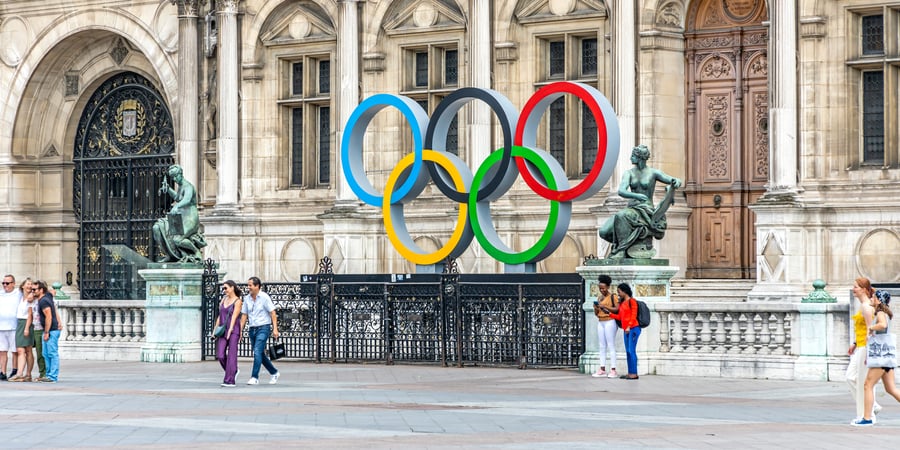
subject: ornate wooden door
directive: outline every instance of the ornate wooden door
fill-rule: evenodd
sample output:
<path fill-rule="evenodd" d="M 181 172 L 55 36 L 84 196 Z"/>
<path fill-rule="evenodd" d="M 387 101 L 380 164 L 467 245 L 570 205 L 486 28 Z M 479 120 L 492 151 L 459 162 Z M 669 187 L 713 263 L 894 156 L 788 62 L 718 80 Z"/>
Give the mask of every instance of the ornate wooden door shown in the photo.
<path fill-rule="evenodd" d="M 694 4 L 688 17 L 687 48 L 688 168 L 686 190 L 688 204 L 692 209 L 689 221 L 689 257 L 686 275 L 691 278 L 755 278 L 755 219 L 748 206 L 762 196 L 768 177 L 768 147 L 767 30 L 761 23 L 768 18 L 763 0 L 706 0 Z"/>

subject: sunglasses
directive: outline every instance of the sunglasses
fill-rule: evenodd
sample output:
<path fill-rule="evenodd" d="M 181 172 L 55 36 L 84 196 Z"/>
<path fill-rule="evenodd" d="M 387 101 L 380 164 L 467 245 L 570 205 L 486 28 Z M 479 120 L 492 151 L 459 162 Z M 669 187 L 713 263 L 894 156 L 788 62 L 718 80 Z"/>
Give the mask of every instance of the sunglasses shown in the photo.
<path fill-rule="evenodd" d="M 2 285 L 6 285 L 15 284 L 12 282 L 8 282 L 4 281 L 3 283 L 2 281 Z"/>

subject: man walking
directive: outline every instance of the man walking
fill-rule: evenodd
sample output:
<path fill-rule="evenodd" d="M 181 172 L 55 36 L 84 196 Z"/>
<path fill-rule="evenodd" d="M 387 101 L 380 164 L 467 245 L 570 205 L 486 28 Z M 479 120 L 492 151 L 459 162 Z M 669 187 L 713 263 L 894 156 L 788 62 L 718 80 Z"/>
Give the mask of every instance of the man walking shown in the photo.
<path fill-rule="evenodd" d="M 21 297 L 21 292 L 15 288 L 15 278 L 11 275 L 5 275 L 1 284 L 3 288 L 0 292 L 0 380 L 7 380 L 8 376 L 6 371 L 8 360 L 8 352 L 13 352 L 14 357 L 13 360 L 12 370 L 15 371 L 15 356 L 16 348 L 15 335 L 17 324 L 17 310 Z M 15 373 L 10 373 L 9 377 L 15 375 Z"/>
<path fill-rule="evenodd" d="M 249 336 L 252 346 L 254 358 L 251 377 L 246 384 L 251 385 L 257 385 L 260 365 L 264 366 L 271 376 L 268 384 L 276 384 L 280 374 L 266 354 L 266 344 L 270 334 L 277 339 L 279 335 L 275 306 L 269 295 L 261 291 L 261 282 L 259 278 L 254 276 L 248 280 L 248 293 L 243 300 L 241 323 L 241 328 L 245 329 L 249 320 Z"/>
<path fill-rule="evenodd" d="M 41 382 L 56 383 L 58 378 L 59 366 L 58 342 L 60 333 L 56 306 L 52 295 L 48 292 L 48 288 L 45 282 L 41 281 L 35 281 L 34 296 L 40 299 L 38 307 L 41 312 L 40 320 L 42 321 L 43 329 L 43 347 L 42 351 L 46 366 L 46 377 L 40 378 Z"/>

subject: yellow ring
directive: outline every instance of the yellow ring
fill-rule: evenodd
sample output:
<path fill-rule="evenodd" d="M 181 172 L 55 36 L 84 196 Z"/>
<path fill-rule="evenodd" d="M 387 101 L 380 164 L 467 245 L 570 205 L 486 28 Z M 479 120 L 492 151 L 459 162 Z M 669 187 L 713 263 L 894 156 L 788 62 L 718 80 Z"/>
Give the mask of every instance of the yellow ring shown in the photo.
<path fill-rule="evenodd" d="M 407 248 L 396 233 L 391 215 L 391 208 L 403 206 L 400 202 L 394 204 L 390 203 L 392 195 L 384 195 L 382 207 L 384 224 L 387 235 L 395 248 L 404 258 L 418 265 L 431 265 L 445 260 L 459 245 L 468 224 L 468 205 L 464 203 L 459 205 L 459 209 L 457 223 L 447 243 L 435 252 L 427 253 L 418 248 L 413 249 Z M 422 155 L 423 161 L 430 161 L 442 167 L 451 178 L 457 190 L 463 192 L 468 190 L 462 176 L 444 153 L 428 149 L 424 149 Z M 385 193 L 391 193 L 400 176 L 406 168 L 414 163 L 416 154 L 407 154 L 391 172 L 385 187 Z"/>

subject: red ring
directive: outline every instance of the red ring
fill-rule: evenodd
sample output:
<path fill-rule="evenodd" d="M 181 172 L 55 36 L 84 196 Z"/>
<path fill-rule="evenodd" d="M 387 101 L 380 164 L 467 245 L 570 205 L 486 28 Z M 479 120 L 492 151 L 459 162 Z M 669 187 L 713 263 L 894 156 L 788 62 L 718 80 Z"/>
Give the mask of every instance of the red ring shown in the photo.
<path fill-rule="evenodd" d="M 598 135 L 598 146 L 596 158 L 590 171 L 582 182 L 568 189 L 561 191 L 549 188 L 532 175 L 527 166 L 525 159 L 521 157 L 515 157 L 518 169 L 526 184 L 536 193 L 542 197 L 549 200 L 565 202 L 571 201 L 585 193 L 593 184 L 602 170 L 607 151 L 606 119 L 603 115 L 599 105 L 595 102 L 590 94 L 577 84 L 566 81 L 560 81 L 544 86 L 532 95 L 522 110 L 517 124 L 513 144 L 519 146 L 525 146 L 522 141 L 526 122 L 539 102 L 548 96 L 559 93 L 568 93 L 574 95 L 586 103 L 597 122 Z"/>

